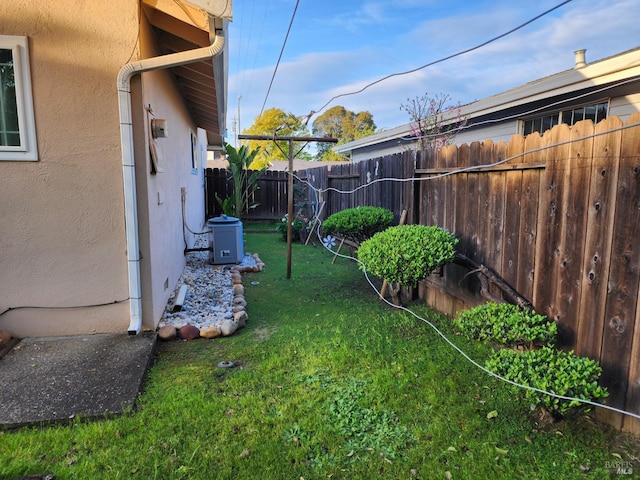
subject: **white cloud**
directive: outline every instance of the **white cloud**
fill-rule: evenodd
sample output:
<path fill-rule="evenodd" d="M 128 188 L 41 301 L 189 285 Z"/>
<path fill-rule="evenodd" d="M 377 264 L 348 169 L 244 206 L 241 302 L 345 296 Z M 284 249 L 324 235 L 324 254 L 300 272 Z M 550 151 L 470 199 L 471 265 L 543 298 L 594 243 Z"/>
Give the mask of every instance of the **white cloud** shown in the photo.
<path fill-rule="evenodd" d="M 412 69 L 474 46 L 508 30 L 557 3 L 551 0 L 543 0 L 534 5 L 509 2 L 466 2 L 464 11 L 457 13 L 455 2 L 442 17 L 417 22 L 409 7 L 425 10 L 425 2 L 416 0 L 396 0 L 387 2 L 371 1 L 360 3 L 358 12 L 338 13 L 322 24 L 322 34 L 333 33 L 331 45 L 323 37 L 308 43 L 313 34 L 312 29 L 288 46 L 274 82 L 266 108 L 274 106 L 301 115 L 318 108 L 336 95 L 355 91 L 387 75 Z M 587 48 L 587 61 L 594 61 L 640 45 L 635 13 L 638 9 L 638 0 L 582 0 L 567 4 L 557 11 L 500 40 L 468 53 L 408 75 L 393 76 L 356 95 L 341 97 L 327 106 L 342 105 L 353 111 L 370 110 L 378 127 L 390 128 L 407 122 L 408 116 L 400 110 L 400 104 L 410 98 L 424 94 L 448 94 L 455 101 L 467 103 L 573 67 L 573 50 Z M 235 116 L 236 96 L 241 94 L 242 128 L 248 127 L 259 112 L 274 68 L 274 64 L 254 70 L 229 71 L 229 117 Z M 315 52 L 310 46 L 329 48 L 341 51 Z M 313 28 L 302 19 L 296 25 L 297 29 Z M 346 26 L 362 35 L 347 34 L 342 30 Z M 389 28 L 388 21 L 392 16 L 394 28 Z M 242 92 L 236 91 L 236 84 L 243 85 Z M 433 1 L 433 10 L 442 3 Z M 398 16 L 408 14 L 402 23 Z"/>

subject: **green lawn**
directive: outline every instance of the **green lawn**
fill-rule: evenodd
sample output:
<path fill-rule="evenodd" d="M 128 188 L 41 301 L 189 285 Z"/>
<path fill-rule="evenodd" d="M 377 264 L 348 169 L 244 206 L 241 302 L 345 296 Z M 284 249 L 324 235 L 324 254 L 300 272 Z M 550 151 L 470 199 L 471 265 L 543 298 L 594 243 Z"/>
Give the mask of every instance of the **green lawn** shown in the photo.
<path fill-rule="evenodd" d="M 179 479 L 475 479 L 526 479 L 640 478 L 639 441 L 615 432 L 583 416 L 551 425 L 538 423 L 536 414 L 511 388 L 476 369 L 452 349 L 425 323 L 381 303 L 353 262 L 340 258 L 332 265 L 332 255 L 319 246 L 294 245 L 292 279 L 286 280 L 286 245 L 279 234 L 246 234 L 246 251 L 257 252 L 267 266 L 263 272 L 244 275 L 250 320 L 245 328 L 230 338 L 161 344 L 136 410 L 120 417 L 95 421 L 74 420 L 70 425 L 32 428 L 0 433 L 0 479 L 11 479 L 30 474 L 52 473 L 58 479 L 138 478 Z M 483 363 L 488 353 L 487 346 L 471 343 L 459 336 L 449 320 L 416 303 L 410 307 L 437 325 L 472 357 Z M 218 368 L 222 360 L 234 361 L 236 368 Z M 617 467 L 632 468 L 633 475 L 620 476 Z"/>

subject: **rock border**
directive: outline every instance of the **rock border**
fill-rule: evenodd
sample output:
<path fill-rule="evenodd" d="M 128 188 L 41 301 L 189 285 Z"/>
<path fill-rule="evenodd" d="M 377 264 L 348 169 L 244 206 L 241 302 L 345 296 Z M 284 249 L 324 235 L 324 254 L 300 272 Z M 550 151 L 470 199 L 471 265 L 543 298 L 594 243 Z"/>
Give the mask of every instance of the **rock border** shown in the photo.
<path fill-rule="evenodd" d="M 214 325 L 200 329 L 194 325 L 188 323 L 179 328 L 177 328 L 172 325 L 165 325 L 157 330 L 158 338 L 164 341 L 168 341 L 176 339 L 189 340 L 200 338 L 212 339 L 216 338 L 229 336 L 233 334 L 244 327 L 249 320 L 249 316 L 246 310 L 247 304 L 244 293 L 245 293 L 242 276 L 242 273 L 249 272 L 259 272 L 263 270 L 266 265 L 260 259 L 257 253 L 252 254 L 256 262 L 256 265 L 242 267 L 233 265 L 228 269 L 231 275 L 233 294 L 233 318 L 224 320 L 218 325 Z"/>

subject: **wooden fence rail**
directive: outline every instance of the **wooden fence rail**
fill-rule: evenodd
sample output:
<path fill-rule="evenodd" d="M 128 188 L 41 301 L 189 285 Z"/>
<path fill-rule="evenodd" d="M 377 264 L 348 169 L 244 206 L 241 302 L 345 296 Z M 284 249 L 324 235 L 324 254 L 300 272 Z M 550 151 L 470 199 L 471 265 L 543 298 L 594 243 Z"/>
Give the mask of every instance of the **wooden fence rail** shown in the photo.
<path fill-rule="evenodd" d="M 600 361 L 603 368 L 602 382 L 610 392 L 607 404 L 640 414 L 640 301 L 640 114 L 633 114 L 624 125 L 615 116 L 595 125 L 589 120 L 570 127 L 561 124 L 543 135 L 514 136 L 509 143 L 475 142 L 469 145 L 449 146 L 435 152 L 404 153 L 354 164 L 323 167 L 296 172 L 296 183 L 304 201 L 311 205 L 325 202 L 322 218 L 343 209 L 364 205 L 382 206 L 394 212 L 397 221 L 403 209 L 409 211 L 407 222 L 445 227 L 460 239 L 458 249 L 468 257 L 493 269 L 542 313 L 558 322 L 562 347 Z M 480 286 L 460 265 L 450 264 L 438 275 L 432 275 L 421 284 L 420 295 L 431 307 L 450 315 L 481 302 Z M 280 181 L 265 180 L 259 185 L 265 210 L 256 209 L 255 216 L 280 218 L 286 211 L 286 192 L 275 185 L 286 182 L 286 172 Z M 620 429 L 640 434 L 640 420 L 598 408 L 598 418 Z M 305 181 L 321 191 L 307 187 Z"/>

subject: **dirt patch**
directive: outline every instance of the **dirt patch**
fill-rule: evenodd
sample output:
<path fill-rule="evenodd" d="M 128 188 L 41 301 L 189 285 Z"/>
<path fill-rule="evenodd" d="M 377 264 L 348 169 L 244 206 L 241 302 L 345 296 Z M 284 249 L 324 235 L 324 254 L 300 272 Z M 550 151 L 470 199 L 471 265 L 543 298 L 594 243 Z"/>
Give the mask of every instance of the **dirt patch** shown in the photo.
<path fill-rule="evenodd" d="M 274 329 L 273 328 L 269 328 L 263 327 L 265 328 L 256 328 L 254 331 L 255 336 L 257 341 L 264 341 L 269 339 L 272 335 Z"/>

